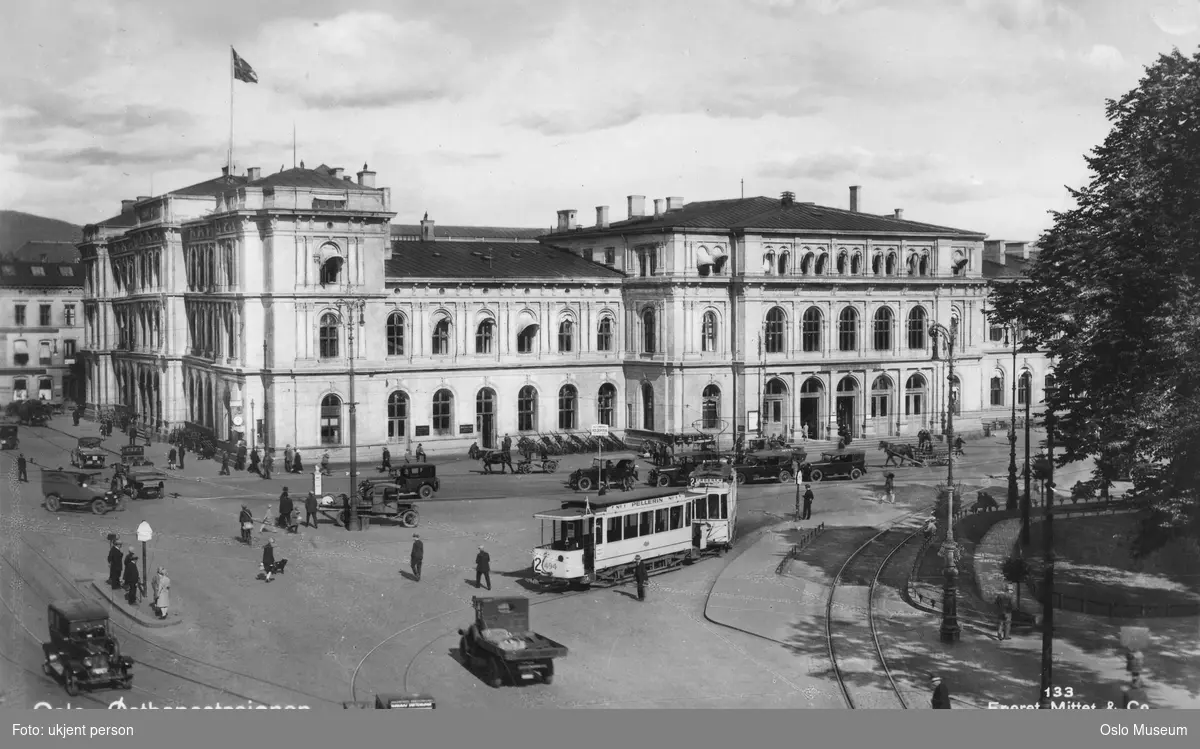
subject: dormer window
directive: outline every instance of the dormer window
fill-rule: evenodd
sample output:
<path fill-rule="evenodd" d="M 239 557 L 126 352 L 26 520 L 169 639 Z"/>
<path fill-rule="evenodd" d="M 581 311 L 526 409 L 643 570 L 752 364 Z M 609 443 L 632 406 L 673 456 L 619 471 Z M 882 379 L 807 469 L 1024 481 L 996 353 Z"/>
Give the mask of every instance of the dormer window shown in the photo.
<path fill-rule="evenodd" d="M 32 275 L 37 276 L 45 276 L 45 267 L 38 265 L 31 266 L 31 271 Z"/>

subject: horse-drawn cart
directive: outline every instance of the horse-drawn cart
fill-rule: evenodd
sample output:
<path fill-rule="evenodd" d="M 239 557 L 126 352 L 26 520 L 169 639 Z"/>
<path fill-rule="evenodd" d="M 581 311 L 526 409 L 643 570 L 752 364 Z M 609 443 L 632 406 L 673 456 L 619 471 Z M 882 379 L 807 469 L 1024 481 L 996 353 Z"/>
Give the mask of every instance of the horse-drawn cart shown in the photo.
<path fill-rule="evenodd" d="M 887 455 L 885 466 L 894 465 L 903 466 L 906 461 L 916 466 L 927 467 L 946 466 L 949 462 L 949 449 L 937 449 L 929 442 L 923 440 L 917 446 L 910 443 L 897 443 L 882 441 L 878 448 Z"/>
<path fill-rule="evenodd" d="M 547 459 L 535 461 L 530 458 L 518 463 L 516 467 L 517 472 L 523 474 L 527 474 L 531 473 L 535 463 L 539 465 L 543 473 L 554 473 L 558 467 L 558 461 L 551 459 Z"/>

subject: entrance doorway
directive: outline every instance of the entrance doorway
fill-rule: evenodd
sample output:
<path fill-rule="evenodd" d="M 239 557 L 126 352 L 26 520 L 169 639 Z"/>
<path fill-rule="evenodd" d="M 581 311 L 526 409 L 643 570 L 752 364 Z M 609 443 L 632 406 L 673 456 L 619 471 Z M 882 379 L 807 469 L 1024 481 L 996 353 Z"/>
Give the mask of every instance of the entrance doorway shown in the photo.
<path fill-rule="evenodd" d="M 481 445 L 484 449 L 492 449 L 496 448 L 495 431 L 495 392 L 489 388 L 483 388 L 477 393 L 476 412 L 476 427 Z"/>
<path fill-rule="evenodd" d="M 821 439 L 822 411 L 824 400 L 824 387 L 820 380 L 814 377 L 809 377 L 802 385 L 800 391 L 800 419 L 802 435 L 806 435 L 808 439 Z"/>
<path fill-rule="evenodd" d="M 845 427 L 852 437 L 861 437 L 860 429 L 857 424 L 856 403 L 858 395 L 858 383 L 854 378 L 847 376 L 840 381 L 837 387 L 836 410 L 836 419 L 839 427 Z"/>
<path fill-rule="evenodd" d="M 780 378 L 774 378 L 768 382 L 764 395 L 762 426 L 764 435 L 782 435 L 784 431 L 784 421 L 787 410 L 787 386 Z"/>

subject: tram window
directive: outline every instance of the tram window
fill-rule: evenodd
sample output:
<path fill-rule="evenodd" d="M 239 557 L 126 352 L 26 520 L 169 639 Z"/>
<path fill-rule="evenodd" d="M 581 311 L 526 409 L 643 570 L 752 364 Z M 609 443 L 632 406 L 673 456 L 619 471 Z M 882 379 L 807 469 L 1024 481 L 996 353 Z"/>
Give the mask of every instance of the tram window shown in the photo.
<path fill-rule="evenodd" d="M 623 539 L 632 539 L 638 537 L 638 523 L 639 515 L 635 513 L 630 514 L 625 516 Z"/>
<path fill-rule="evenodd" d="M 683 507 L 677 505 L 670 508 L 670 530 L 679 530 L 682 526 Z"/>
<path fill-rule="evenodd" d="M 596 522 L 594 529 L 594 545 L 602 544 L 604 541 L 604 529 L 602 523 Z"/>
<path fill-rule="evenodd" d="M 721 519 L 728 519 L 728 495 L 722 493 L 721 498 Z"/>
<path fill-rule="evenodd" d="M 693 503 L 689 502 L 684 505 L 684 510 L 685 514 L 684 523 L 686 525 L 691 525 L 692 513 L 692 504 Z"/>
<path fill-rule="evenodd" d="M 653 512 L 647 511 L 639 514 L 640 519 L 639 528 L 639 536 L 649 536 L 652 532 L 651 525 Z"/>
<path fill-rule="evenodd" d="M 700 520 L 707 519 L 707 507 L 705 498 L 701 497 L 695 500 L 695 519 Z"/>
<path fill-rule="evenodd" d="M 607 541 L 610 543 L 622 540 L 621 531 L 622 517 L 614 517 L 607 520 Z"/>
<path fill-rule="evenodd" d="M 667 521 L 667 509 L 659 509 L 655 511 L 655 533 L 660 533 L 668 530 Z"/>
<path fill-rule="evenodd" d="M 720 519 L 719 511 L 720 509 L 719 500 L 719 494 L 708 494 L 708 519 Z"/>

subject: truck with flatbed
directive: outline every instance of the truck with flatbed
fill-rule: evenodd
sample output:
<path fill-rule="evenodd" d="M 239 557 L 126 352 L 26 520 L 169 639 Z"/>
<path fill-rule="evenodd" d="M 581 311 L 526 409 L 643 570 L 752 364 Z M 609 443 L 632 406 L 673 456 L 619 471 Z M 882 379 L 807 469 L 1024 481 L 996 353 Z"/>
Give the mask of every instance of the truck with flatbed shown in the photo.
<path fill-rule="evenodd" d="M 472 601 L 476 620 L 466 629 L 457 630 L 461 637 L 459 651 L 465 665 L 474 671 L 481 671 L 490 685 L 496 689 L 507 683 L 515 685 L 527 681 L 540 680 L 546 684 L 552 684 L 554 676 L 554 659 L 568 655 L 568 647 L 529 629 L 529 599 L 524 597 L 473 597 Z"/>

